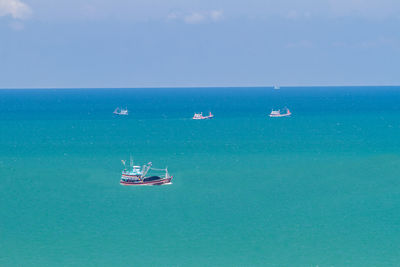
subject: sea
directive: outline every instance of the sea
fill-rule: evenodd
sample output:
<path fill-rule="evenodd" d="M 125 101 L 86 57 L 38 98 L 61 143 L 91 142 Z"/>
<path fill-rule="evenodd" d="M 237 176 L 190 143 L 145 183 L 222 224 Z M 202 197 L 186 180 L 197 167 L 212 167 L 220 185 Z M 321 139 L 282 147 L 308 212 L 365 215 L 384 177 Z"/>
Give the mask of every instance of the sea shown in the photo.
<path fill-rule="evenodd" d="M 269 87 L 247 88 L 24 89 L 0 91 L 0 266 L 310 266 L 400 266 L 400 87 L 281 87 L 280 91 Z M 130 155 L 138 166 L 151 162 L 155 168 L 168 168 L 173 184 L 161 186 L 121 186 L 119 182 L 123 166 L 120 160 L 129 160 Z M 290 108 L 293 116 L 280 118 L 267 117 L 271 110 Z M 211 120 L 192 120 L 193 112 L 211 112 L 216 116 Z M 128 107 L 130 116 L 113 115 L 115 107 Z"/>

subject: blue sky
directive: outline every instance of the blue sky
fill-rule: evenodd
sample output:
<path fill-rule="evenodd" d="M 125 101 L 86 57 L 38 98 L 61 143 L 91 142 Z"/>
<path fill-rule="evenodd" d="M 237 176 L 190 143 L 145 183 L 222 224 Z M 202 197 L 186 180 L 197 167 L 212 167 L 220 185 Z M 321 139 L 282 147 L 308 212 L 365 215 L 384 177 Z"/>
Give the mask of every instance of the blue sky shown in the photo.
<path fill-rule="evenodd" d="M 231 1 L 204 0 L 198 1 L 164 0 L 0 0 L 0 88 L 109 87 L 229 86 L 316 85 L 400 85 L 399 65 L 400 59 L 400 1 L 388 0 L 263 0 Z"/>

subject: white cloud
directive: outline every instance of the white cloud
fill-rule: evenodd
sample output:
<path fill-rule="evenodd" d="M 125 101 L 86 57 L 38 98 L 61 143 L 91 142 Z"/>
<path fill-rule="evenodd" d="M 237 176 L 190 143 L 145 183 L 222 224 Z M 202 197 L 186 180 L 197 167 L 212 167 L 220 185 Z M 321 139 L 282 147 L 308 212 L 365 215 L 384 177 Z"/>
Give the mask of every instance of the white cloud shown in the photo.
<path fill-rule="evenodd" d="M 208 22 L 215 22 L 221 20 L 223 17 L 223 12 L 219 10 L 210 10 L 212 11 L 201 12 L 183 13 L 185 14 L 180 13 L 172 12 L 174 13 L 169 13 L 167 17 L 167 20 L 180 20 L 188 24 L 196 24 Z"/>
<path fill-rule="evenodd" d="M 305 18 L 310 18 L 311 16 L 310 12 L 305 12 L 307 11 L 301 12 L 297 10 L 289 10 L 284 17 L 287 19 L 294 20 Z"/>
<path fill-rule="evenodd" d="M 210 18 L 214 21 L 217 21 L 223 18 L 223 12 L 219 10 L 213 10 L 209 12 L 209 14 Z"/>
<path fill-rule="evenodd" d="M 279 0 L 261 0 L 233 1 L 223 0 L 219 1 L 211 0 L 191 1 L 173 0 L 58 0 L 0 0 L 0 16 L 5 14 L 16 17 L 21 17 L 21 9 L 23 14 L 30 14 L 30 8 L 24 3 L 34 3 L 35 10 L 42 19 L 63 20 L 73 20 L 82 18 L 93 17 L 103 19 L 120 19 L 133 21 L 168 20 L 176 19 L 185 22 L 184 17 L 188 23 L 203 23 L 219 21 L 227 14 L 233 19 L 269 19 L 273 20 L 283 18 L 294 20 L 349 17 L 354 18 L 398 18 L 400 11 L 400 0 Z M 78 7 L 83 6 L 83 11 Z"/>
<path fill-rule="evenodd" d="M 286 15 L 285 17 L 288 19 L 295 19 L 299 18 L 299 15 L 297 10 L 290 10 Z"/>
<path fill-rule="evenodd" d="M 0 0 L 0 16 L 4 16 L 9 15 L 11 16 L 15 19 L 23 19 L 28 18 L 31 14 L 32 12 L 30 7 L 24 3 L 18 0 Z"/>
<path fill-rule="evenodd" d="M 169 13 L 167 17 L 168 20 L 173 20 L 178 19 L 178 15 L 175 13 Z"/>
<path fill-rule="evenodd" d="M 195 24 L 203 22 L 206 18 L 205 15 L 198 13 L 194 13 L 184 16 L 183 20 L 187 23 L 191 24 Z"/>

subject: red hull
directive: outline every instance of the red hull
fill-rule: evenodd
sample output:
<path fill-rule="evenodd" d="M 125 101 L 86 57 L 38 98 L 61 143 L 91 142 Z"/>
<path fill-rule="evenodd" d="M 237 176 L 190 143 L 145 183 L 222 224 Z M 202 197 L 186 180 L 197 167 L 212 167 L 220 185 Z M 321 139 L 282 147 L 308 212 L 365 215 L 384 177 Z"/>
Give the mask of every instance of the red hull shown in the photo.
<path fill-rule="evenodd" d="M 132 185 L 136 186 L 139 185 L 158 185 L 169 184 L 171 183 L 172 177 L 169 178 L 156 180 L 146 182 L 142 181 L 138 182 L 122 181 L 121 179 L 120 184 L 123 185 L 129 186 Z"/>

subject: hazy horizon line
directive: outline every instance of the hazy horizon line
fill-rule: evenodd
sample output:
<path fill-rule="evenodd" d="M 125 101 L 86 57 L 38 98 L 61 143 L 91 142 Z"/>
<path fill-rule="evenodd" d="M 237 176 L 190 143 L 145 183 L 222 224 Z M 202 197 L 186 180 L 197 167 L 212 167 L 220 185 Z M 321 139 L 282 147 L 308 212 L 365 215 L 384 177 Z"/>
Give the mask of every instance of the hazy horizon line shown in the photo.
<path fill-rule="evenodd" d="M 351 87 L 355 88 L 360 87 L 400 87 L 400 83 L 399 85 L 267 85 L 247 86 L 154 86 L 132 87 L 7 87 L 9 88 L 4 87 L 0 87 L 0 90 L 59 90 L 57 89 L 64 90 L 77 90 L 82 89 L 86 90 L 95 89 L 184 89 L 189 88 L 193 89 L 200 88 L 198 89 L 205 88 L 275 88 L 273 87 L 278 86 L 281 88 L 328 88 L 347 87 Z"/>

